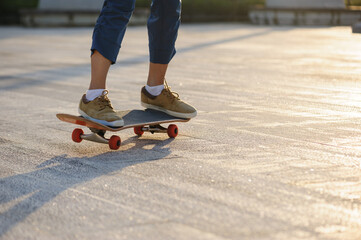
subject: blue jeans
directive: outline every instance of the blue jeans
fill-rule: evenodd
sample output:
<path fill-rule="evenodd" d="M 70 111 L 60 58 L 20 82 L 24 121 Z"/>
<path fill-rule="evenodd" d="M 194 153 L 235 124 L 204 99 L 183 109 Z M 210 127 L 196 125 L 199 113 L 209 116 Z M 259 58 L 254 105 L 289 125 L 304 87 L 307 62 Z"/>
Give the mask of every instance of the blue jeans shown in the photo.
<path fill-rule="evenodd" d="M 178 30 L 180 24 L 181 4 L 181 0 L 152 0 L 150 16 L 147 23 L 148 30 L 149 44 L 150 62 L 164 64 L 168 64 L 176 53 L 175 44 L 177 38 Z M 122 41 L 124 37 L 127 25 L 135 7 L 135 0 L 105 0 L 102 10 L 94 29 L 92 46 L 91 49 L 93 53 L 96 50 L 101 53 L 104 57 L 110 60 L 114 65 L 116 61 Z"/>

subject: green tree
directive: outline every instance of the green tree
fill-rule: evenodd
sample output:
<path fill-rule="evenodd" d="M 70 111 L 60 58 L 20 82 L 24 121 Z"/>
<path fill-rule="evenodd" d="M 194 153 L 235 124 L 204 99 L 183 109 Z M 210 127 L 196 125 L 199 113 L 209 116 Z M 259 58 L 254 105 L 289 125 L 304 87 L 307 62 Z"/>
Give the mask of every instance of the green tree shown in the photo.
<path fill-rule="evenodd" d="M 39 0 L 1 0 L 0 3 L 0 11 L 5 12 L 13 12 L 23 8 L 33 8 L 37 7 L 38 1 Z"/>

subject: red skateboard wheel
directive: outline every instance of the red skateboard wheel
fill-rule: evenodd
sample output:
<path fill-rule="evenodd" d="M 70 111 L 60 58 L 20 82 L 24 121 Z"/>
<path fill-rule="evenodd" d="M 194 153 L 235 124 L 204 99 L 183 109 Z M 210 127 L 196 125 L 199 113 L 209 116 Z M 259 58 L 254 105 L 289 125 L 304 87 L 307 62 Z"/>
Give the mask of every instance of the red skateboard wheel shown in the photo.
<path fill-rule="evenodd" d="M 138 135 L 139 137 L 143 135 L 144 133 L 143 129 L 142 131 L 143 126 L 136 126 L 138 127 L 134 127 L 134 133 Z"/>
<path fill-rule="evenodd" d="M 83 139 L 82 140 L 81 135 L 85 134 L 84 133 L 82 129 L 77 128 L 73 130 L 72 135 L 72 140 L 75 142 L 80 143 Z"/>
<path fill-rule="evenodd" d="M 177 125 L 173 124 L 172 124 L 168 126 L 167 131 L 168 135 L 170 138 L 174 138 L 177 137 L 178 133 L 178 129 Z"/>
<path fill-rule="evenodd" d="M 119 136 L 113 135 L 109 140 L 109 145 L 110 149 L 114 150 L 118 150 L 121 144 L 121 140 Z"/>

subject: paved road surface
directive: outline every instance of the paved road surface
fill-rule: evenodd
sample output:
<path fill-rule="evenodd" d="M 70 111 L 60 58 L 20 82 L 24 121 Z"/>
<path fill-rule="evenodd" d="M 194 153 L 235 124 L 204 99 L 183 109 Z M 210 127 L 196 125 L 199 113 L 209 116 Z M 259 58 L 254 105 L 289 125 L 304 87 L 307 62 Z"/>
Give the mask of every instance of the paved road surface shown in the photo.
<path fill-rule="evenodd" d="M 69 137 L 74 126 L 58 121 L 54 115 L 59 112 L 76 113 L 78 101 L 89 84 L 89 50 L 92 30 L 88 28 L 76 29 L 26 29 L 14 27 L 0 27 L 0 239 L 265 239 L 361 239 L 361 35 L 352 35 L 349 27 L 308 28 L 290 27 L 262 27 L 234 24 L 214 24 L 209 25 L 183 25 L 179 35 L 178 54 L 169 69 L 168 82 L 181 96 L 199 109 L 199 116 L 188 123 L 180 124 L 180 136 L 173 141 L 161 134 L 156 135 L 146 134 L 138 140 L 130 129 L 119 133 L 124 143 L 119 151 L 109 151 L 108 146 L 89 142 L 73 143 Z M 110 72 L 108 86 L 113 104 L 118 109 L 140 108 L 140 90 L 147 76 L 147 35 L 145 27 L 130 27 L 117 63 Z"/>

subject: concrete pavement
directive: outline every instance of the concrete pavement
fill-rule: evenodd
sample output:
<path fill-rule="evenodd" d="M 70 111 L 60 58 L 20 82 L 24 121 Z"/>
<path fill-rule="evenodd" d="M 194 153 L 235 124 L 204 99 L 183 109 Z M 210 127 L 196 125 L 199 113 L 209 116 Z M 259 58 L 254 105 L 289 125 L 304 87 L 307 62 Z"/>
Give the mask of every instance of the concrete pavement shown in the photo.
<path fill-rule="evenodd" d="M 211 24 L 207 25 L 183 25 L 177 42 L 178 54 L 169 68 L 168 82 L 181 96 L 199 109 L 199 116 L 188 123 L 180 124 L 180 136 L 172 140 L 161 134 L 156 135 L 146 134 L 138 139 L 130 129 L 118 133 L 124 142 L 119 151 L 110 151 L 108 146 L 90 142 L 72 143 L 70 135 L 75 126 L 58 121 L 54 115 L 59 112 L 76 113 L 78 101 L 89 84 L 89 50 L 92 30 L 88 28 L 74 29 L 28 29 L 13 27 L 0 27 L 0 239 L 361 239 L 361 84 L 360 79 L 361 35 L 351 35 L 351 29 L 346 27 L 310 28 L 286 27 L 259 27 L 237 24 Z M 130 27 L 116 65 L 112 67 L 108 80 L 108 86 L 113 105 L 118 109 L 140 108 L 139 100 L 140 90 L 147 76 L 147 35 L 145 27 Z"/>

